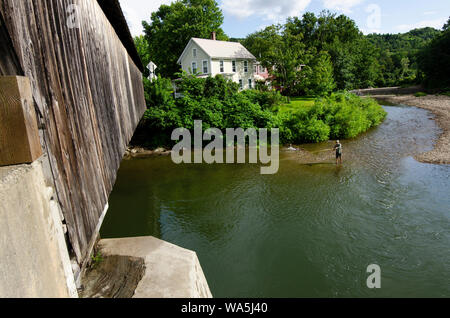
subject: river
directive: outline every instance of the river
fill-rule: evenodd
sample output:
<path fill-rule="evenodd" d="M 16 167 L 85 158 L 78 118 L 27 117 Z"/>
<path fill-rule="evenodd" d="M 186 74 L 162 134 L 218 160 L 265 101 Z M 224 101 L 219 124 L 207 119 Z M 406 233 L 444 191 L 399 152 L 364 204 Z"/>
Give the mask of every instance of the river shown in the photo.
<path fill-rule="evenodd" d="M 450 166 L 423 164 L 413 159 L 414 155 L 431 149 L 439 131 L 429 112 L 418 108 L 402 106 L 384 106 L 389 115 L 382 125 L 352 140 L 343 141 L 344 153 L 344 166 L 336 168 L 332 152 L 324 152 L 317 156 L 328 160 L 317 162 L 305 162 L 298 152 L 282 152 L 280 156 L 280 169 L 276 175 L 261 175 L 258 165 L 174 165 L 169 157 L 126 160 L 122 164 L 115 187 L 110 199 L 110 208 L 101 230 L 101 238 L 110 238 L 152 235 L 183 247 L 196 251 L 214 297 L 450 297 Z M 381 289 L 368 289 L 366 284 L 368 264 L 378 264 L 381 269 Z M 332 143 L 302 146 L 311 152 L 330 148 Z"/>

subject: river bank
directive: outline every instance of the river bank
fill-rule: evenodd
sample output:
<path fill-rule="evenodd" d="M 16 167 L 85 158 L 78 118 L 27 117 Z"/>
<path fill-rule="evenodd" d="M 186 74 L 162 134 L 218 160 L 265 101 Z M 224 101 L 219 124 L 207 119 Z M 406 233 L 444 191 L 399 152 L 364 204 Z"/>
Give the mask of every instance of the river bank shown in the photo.
<path fill-rule="evenodd" d="M 435 119 L 438 125 L 442 130 L 442 132 L 435 144 L 433 150 L 415 156 L 415 159 L 423 163 L 442 164 L 450 164 L 450 97 L 443 95 L 430 95 L 421 97 L 417 97 L 413 95 L 376 95 L 370 97 L 384 100 L 396 104 L 402 104 L 417 107 L 428 110 L 435 115 Z"/>
<path fill-rule="evenodd" d="M 130 146 L 126 151 L 125 156 L 124 154 L 124 159 L 141 158 L 151 157 L 154 156 L 169 156 L 172 152 L 166 148 L 160 147 L 156 149 L 147 149 L 143 147 L 135 146 Z"/>
<path fill-rule="evenodd" d="M 393 104 L 401 104 L 418 107 L 430 111 L 435 115 L 435 119 L 442 132 L 440 136 L 434 145 L 434 148 L 430 151 L 419 154 L 414 157 L 418 161 L 423 163 L 440 164 L 450 164 L 450 97 L 443 95 L 429 95 L 421 97 L 417 97 L 413 95 L 371 95 L 370 97 L 386 101 Z M 142 147 L 131 147 L 126 151 L 125 159 L 138 158 L 142 158 L 154 156 L 170 156 L 171 150 L 164 148 L 150 149 L 146 149 Z M 299 160 L 303 163 L 316 162 L 324 162 L 330 159 L 330 154 L 318 152 L 313 154 L 307 151 L 300 151 Z M 284 145 L 283 150 L 287 150 L 288 145 Z M 301 147 L 299 150 L 303 150 Z"/>

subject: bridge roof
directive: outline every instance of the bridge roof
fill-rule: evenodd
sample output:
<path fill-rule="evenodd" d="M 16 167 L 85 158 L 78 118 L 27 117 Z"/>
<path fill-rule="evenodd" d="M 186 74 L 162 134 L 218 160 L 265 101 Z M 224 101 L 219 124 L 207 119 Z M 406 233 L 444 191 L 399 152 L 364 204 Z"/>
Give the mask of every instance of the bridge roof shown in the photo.
<path fill-rule="evenodd" d="M 115 31 L 121 41 L 132 59 L 141 72 L 145 71 L 141 60 L 134 43 L 134 41 L 119 2 L 119 0 L 97 0 L 99 4 Z"/>

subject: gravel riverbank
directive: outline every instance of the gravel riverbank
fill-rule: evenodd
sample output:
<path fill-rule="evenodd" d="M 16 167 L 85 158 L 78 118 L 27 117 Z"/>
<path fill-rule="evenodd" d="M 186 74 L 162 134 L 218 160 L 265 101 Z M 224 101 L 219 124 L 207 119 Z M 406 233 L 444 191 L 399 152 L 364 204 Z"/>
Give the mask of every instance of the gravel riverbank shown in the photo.
<path fill-rule="evenodd" d="M 425 163 L 442 164 L 450 164 L 450 97 L 443 95 L 430 95 L 422 97 L 416 97 L 413 95 L 401 95 L 397 96 L 393 95 L 381 95 L 379 96 L 370 96 L 372 97 L 381 99 L 396 104 L 402 104 L 412 106 L 414 106 L 428 110 L 434 114 L 436 118 L 435 119 L 437 123 L 442 130 L 442 132 L 435 144 L 434 149 L 428 152 L 420 154 L 415 157 L 418 161 Z"/>

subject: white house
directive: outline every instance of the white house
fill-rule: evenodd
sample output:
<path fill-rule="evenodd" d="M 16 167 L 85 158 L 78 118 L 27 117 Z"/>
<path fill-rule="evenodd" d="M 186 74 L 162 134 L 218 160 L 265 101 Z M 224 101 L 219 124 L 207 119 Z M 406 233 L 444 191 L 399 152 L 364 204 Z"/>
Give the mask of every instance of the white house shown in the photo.
<path fill-rule="evenodd" d="M 187 45 L 178 61 L 184 71 L 190 74 L 197 74 L 202 77 L 215 76 L 219 74 L 239 84 L 242 89 L 254 88 L 255 82 L 254 64 L 256 64 L 256 59 L 242 44 L 234 42 L 219 41 L 215 40 L 215 33 L 212 33 L 212 39 L 206 39 L 192 38 Z"/>

